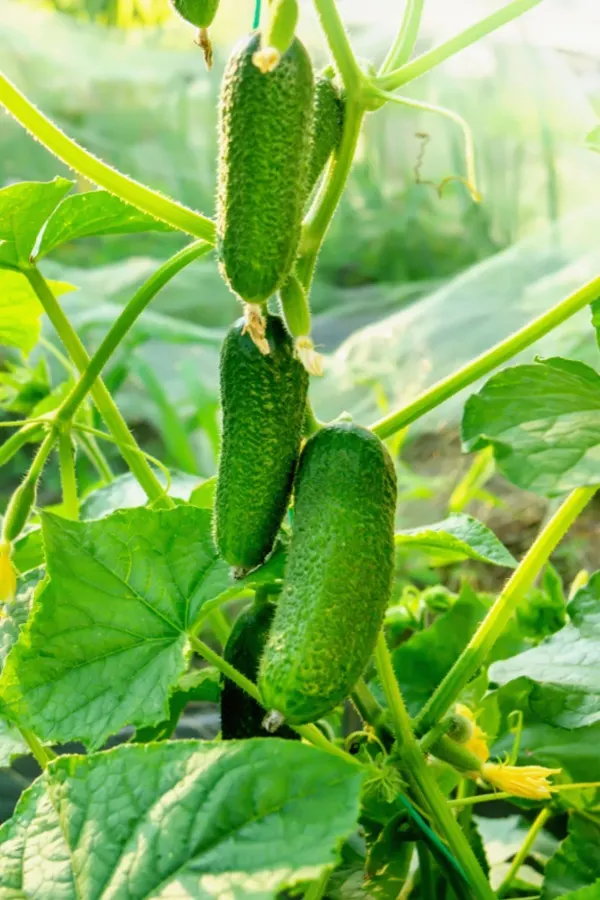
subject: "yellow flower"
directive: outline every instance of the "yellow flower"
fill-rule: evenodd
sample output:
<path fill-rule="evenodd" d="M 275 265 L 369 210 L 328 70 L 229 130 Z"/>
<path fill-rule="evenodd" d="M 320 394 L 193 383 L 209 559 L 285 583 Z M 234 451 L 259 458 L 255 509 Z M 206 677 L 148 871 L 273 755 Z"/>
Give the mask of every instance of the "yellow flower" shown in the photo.
<path fill-rule="evenodd" d="M 540 766 L 525 766 L 521 767 L 485 762 L 481 770 L 481 776 L 492 785 L 503 791 L 523 798 L 540 800 L 551 798 L 551 786 L 548 781 L 549 776 L 561 773 L 562 769 L 551 769 Z"/>
<path fill-rule="evenodd" d="M 490 755 L 489 748 L 487 744 L 487 735 L 476 723 L 475 717 L 469 708 L 462 704 L 456 704 L 455 709 L 457 714 L 466 718 L 472 723 L 473 729 L 471 737 L 462 745 L 485 763 L 488 760 Z"/>
<path fill-rule="evenodd" d="M 0 604 L 10 602 L 14 599 L 16 592 L 16 572 L 10 557 L 11 549 L 11 544 L 4 542 L 0 544 Z"/>

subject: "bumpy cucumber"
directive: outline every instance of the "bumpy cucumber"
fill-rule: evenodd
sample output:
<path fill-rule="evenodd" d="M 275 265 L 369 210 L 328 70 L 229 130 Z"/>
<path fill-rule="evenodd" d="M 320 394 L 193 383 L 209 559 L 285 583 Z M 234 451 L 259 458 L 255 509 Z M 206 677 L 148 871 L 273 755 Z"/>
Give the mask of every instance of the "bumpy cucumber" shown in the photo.
<path fill-rule="evenodd" d="M 339 91 L 331 79 L 321 74 L 317 79 L 315 85 L 314 114 L 314 124 L 307 182 L 307 196 L 311 193 L 331 155 L 339 149 L 342 136 L 344 116 L 344 105 Z"/>
<path fill-rule="evenodd" d="M 216 14 L 220 0 L 171 0 L 172 5 L 177 13 L 187 22 L 199 28 L 208 28 L 212 22 Z"/>
<path fill-rule="evenodd" d="M 309 439 L 302 454 L 295 482 L 294 525 L 283 591 L 279 601 L 259 673 L 259 688 L 266 707 L 281 714 L 291 725 L 310 722 L 329 712 L 349 694 L 372 654 L 390 595 L 394 562 L 394 516 L 396 497 L 396 479 L 392 460 L 382 443 L 370 431 L 352 424 L 342 423 L 323 428 Z"/>
<path fill-rule="evenodd" d="M 239 615 L 234 625 L 224 650 L 224 658 L 250 680 L 256 680 L 260 660 L 276 607 L 270 600 L 262 601 L 256 600 Z M 258 737 L 268 737 L 269 733 L 261 726 L 266 712 L 256 701 L 229 679 L 224 679 L 221 697 L 221 733 L 224 740 Z M 299 739 L 298 735 L 289 728 L 285 727 L 277 731 L 277 736 L 292 739 Z"/>
<path fill-rule="evenodd" d="M 260 34 L 253 34 L 234 50 L 223 78 L 220 103 L 218 192 L 217 199 L 217 231 L 221 271 L 233 291 L 248 303 L 263 303 L 280 287 L 292 267 L 298 247 L 305 196 L 312 128 L 314 80 L 310 59 L 302 44 L 296 37 L 273 71 L 263 74 L 253 63 L 252 58 L 260 45 Z"/>
<path fill-rule="evenodd" d="M 223 430 L 215 508 L 215 530 L 219 553 L 233 566 L 247 570 L 259 565 L 270 552 L 288 504 L 298 457 L 306 405 L 308 375 L 294 355 L 293 343 L 279 318 L 269 315 L 266 321 L 266 336 L 269 346 L 269 355 L 263 355 L 248 334 L 244 334 L 244 323 L 242 319 L 229 330 L 222 347 L 220 369 Z"/>

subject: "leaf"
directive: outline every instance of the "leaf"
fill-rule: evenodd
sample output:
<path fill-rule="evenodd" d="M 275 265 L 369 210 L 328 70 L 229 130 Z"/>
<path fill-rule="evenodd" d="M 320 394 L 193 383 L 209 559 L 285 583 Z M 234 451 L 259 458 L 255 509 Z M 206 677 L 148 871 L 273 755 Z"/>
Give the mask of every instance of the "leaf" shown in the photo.
<path fill-rule="evenodd" d="M 221 674 L 215 667 L 207 667 L 186 672 L 179 680 L 169 702 L 169 717 L 158 725 L 136 730 L 135 743 L 145 743 L 157 740 L 165 740 L 171 737 L 175 731 L 178 721 L 186 706 L 191 702 L 201 702 L 218 703 L 221 692 Z"/>
<path fill-rule="evenodd" d="M 89 900 L 99 897 L 159 898 L 217 898 L 267 900 L 287 886 L 316 879 L 323 870 L 337 863 L 337 846 L 355 827 L 362 776 L 360 768 L 309 746 L 276 739 L 233 742 L 182 741 L 142 746 L 128 744 L 106 753 L 58 758 L 22 797 L 11 820 L 0 829 L 0 885 L 17 896 L 46 898 L 50 900 Z M 44 851 L 33 866 L 27 863 L 42 839 Z"/>
<path fill-rule="evenodd" d="M 8 265 L 18 267 L 25 266 L 30 262 L 39 232 L 56 207 L 73 186 L 73 182 L 57 176 L 52 182 L 22 182 L 0 189 L 0 240 L 6 242 L 1 246 L 0 265 Z"/>
<path fill-rule="evenodd" d="M 13 562 L 18 572 L 24 574 L 43 565 L 45 558 L 43 549 L 41 527 L 37 526 L 26 526 L 25 530 L 17 540 L 14 545 Z"/>
<path fill-rule="evenodd" d="M 518 563 L 507 549 L 485 525 L 469 515 L 463 514 L 453 514 L 444 520 L 428 526 L 399 532 L 395 536 L 396 547 L 407 547 L 421 550 L 435 557 L 437 566 L 469 558 L 505 567 L 515 568 Z"/>
<path fill-rule="evenodd" d="M 120 509 L 143 507 L 147 504 L 148 498 L 136 479 L 131 473 L 127 473 L 114 479 L 108 484 L 96 489 L 87 495 L 81 506 L 81 517 L 85 520 L 94 520 L 103 518 Z M 171 476 L 171 482 L 169 496 L 179 499 L 188 500 L 198 486 L 199 478 L 182 472 L 172 471 Z M 165 474 L 161 471 L 155 471 L 156 477 L 164 487 L 166 483 Z"/>
<path fill-rule="evenodd" d="M 5 604 L 2 608 L 2 614 L 0 618 L 0 672 L 12 647 L 16 642 L 22 629 L 26 624 L 32 605 L 35 592 L 44 575 L 44 570 L 40 568 L 31 571 L 18 579 L 16 596 L 12 601 Z"/>
<path fill-rule="evenodd" d="M 597 850 L 600 845 L 600 823 L 579 817 L 576 812 L 569 816 L 569 835 L 561 844 L 546 866 L 541 900 L 554 900 L 584 887 L 594 885 L 600 880 L 600 858 Z"/>
<path fill-rule="evenodd" d="M 144 728 L 167 719 L 169 695 L 186 669 L 191 650 L 186 632 L 194 626 L 204 603 L 231 588 L 232 578 L 227 564 L 219 558 L 212 540 L 211 513 L 182 505 L 169 511 L 153 511 L 144 508 L 121 511 L 96 522 L 76 523 L 47 513 L 42 516 L 49 580 L 35 603 L 33 615 L 8 657 L 0 681 L 0 699 L 9 717 L 33 729 L 41 740 L 64 741 L 78 739 L 92 748 L 101 746 L 108 737 L 126 724 Z"/>
<path fill-rule="evenodd" d="M 28 747 L 18 730 L 4 721 L 0 719 L 0 768 L 6 767 L 10 766 L 13 760 L 30 752 Z"/>
<path fill-rule="evenodd" d="M 508 728 L 509 715 L 514 712 L 522 713 L 523 724 L 519 746 L 518 763 L 522 765 L 536 764 L 552 768 L 557 767 L 563 768 L 568 780 L 575 782 L 600 781 L 600 756 L 597 751 L 600 740 L 600 722 L 574 731 L 550 725 L 542 720 L 537 712 L 531 709 L 530 699 L 534 684 L 527 679 L 521 678 L 489 694 L 483 705 L 496 704 L 500 715 L 497 731 L 498 737 L 492 747 L 492 756 L 501 758 L 512 750 L 515 738 Z M 577 792 L 570 790 L 563 795 L 572 804 Z"/>
<path fill-rule="evenodd" d="M 438 617 L 427 629 L 416 633 L 392 652 L 393 666 L 405 701 L 411 715 L 416 715 L 449 670 L 472 636 L 487 610 L 487 606 L 472 591 L 464 589 L 454 606 L 446 613 Z"/>
<path fill-rule="evenodd" d="M 600 897 L 600 878 L 591 885 L 583 888 L 579 890 L 562 895 L 562 900 L 598 900 Z"/>
<path fill-rule="evenodd" d="M 566 728 L 579 728 L 600 721 L 600 682 L 598 675 L 600 664 L 600 572 L 596 572 L 576 594 L 566 609 L 571 620 L 560 630 L 539 645 L 516 656 L 496 663 L 490 668 L 490 679 L 501 685 L 522 677 L 528 678 L 535 683 L 530 700 L 531 706 L 544 721 Z"/>
<path fill-rule="evenodd" d="M 40 320 L 43 310 L 27 279 L 21 273 L 0 269 L 0 345 L 15 347 L 27 356 L 38 342 L 40 331 Z M 56 297 L 77 289 L 72 286 L 62 282 L 48 281 L 49 286 Z"/>
<path fill-rule="evenodd" d="M 470 397 L 465 406 L 462 424 L 462 437 L 465 450 L 471 452 L 492 445 L 497 462 L 504 476 L 519 487 L 549 496 L 557 495 L 581 486 L 596 484 L 600 479 L 600 376 L 591 368 L 583 363 L 557 358 L 553 358 L 532 364 L 513 367 L 502 371 L 488 380 L 480 392 Z"/>
<path fill-rule="evenodd" d="M 38 259 L 46 255 L 61 244 L 84 237 L 112 234 L 123 234 L 156 231 L 163 232 L 173 232 L 173 228 L 128 204 L 104 190 L 97 190 L 68 196 L 56 207 L 45 227 L 37 255 Z"/>

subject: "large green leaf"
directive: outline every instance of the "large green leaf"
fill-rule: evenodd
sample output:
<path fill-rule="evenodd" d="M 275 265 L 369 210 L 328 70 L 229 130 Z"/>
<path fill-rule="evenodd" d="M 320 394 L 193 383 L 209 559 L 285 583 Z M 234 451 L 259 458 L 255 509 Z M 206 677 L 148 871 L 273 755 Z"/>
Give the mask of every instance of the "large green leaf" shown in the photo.
<path fill-rule="evenodd" d="M 598 850 L 600 843 L 600 823 L 580 817 L 577 813 L 572 813 L 569 820 L 569 835 L 562 843 L 546 867 L 541 900 L 554 900 L 588 886 L 596 887 L 600 878 L 600 857 Z M 599 894 L 592 891 L 589 896 L 597 898 Z"/>
<path fill-rule="evenodd" d="M 337 861 L 339 844 L 355 828 L 362 774 L 357 766 L 297 742 L 256 740 L 218 743 L 191 741 L 121 747 L 107 753 L 59 758 L 20 800 L 13 818 L 0 829 L 0 884 L 6 896 L 44 900 L 70 900 L 172 898 L 269 900 L 285 887 L 312 880 Z"/>
<path fill-rule="evenodd" d="M 0 189 L 0 241 L 4 242 L 0 247 L 0 266 L 5 265 L 17 268 L 28 264 L 32 256 L 39 232 L 55 208 L 72 188 L 74 183 L 63 178 L 56 178 L 50 182 L 22 182 Z"/>
<path fill-rule="evenodd" d="M 41 258 L 63 243 L 84 237 L 111 234 L 122 234 L 153 231 L 165 232 L 174 230 L 170 226 L 135 208 L 104 190 L 97 190 L 66 197 L 54 211 L 46 224 L 37 256 Z"/>
<path fill-rule="evenodd" d="M 168 696 L 185 670 L 190 653 L 187 632 L 194 626 L 203 605 L 232 586 L 232 577 L 227 564 L 218 557 L 212 538 L 210 512 L 182 505 L 170 511 L 152 511 L 144 508 L 122 511 L 95 522 L 78 523 L 44 513 L 43 529 L 50 583 L 43 588 L 34 606 L 34 614 L 8 656 L 0 681 L 0 699 L 8 716 L 32 728 L 41 739 L 60 741 L 78 739 L 95 748 L 125 724 L 149 726 L 168 718 Z"/>
<path fill-rule="evenodd" d="M 44 575 L 43 569 L 38 568 L 30 571 L 24 576 L 19 577 L 17 584 L 17 591 L 14 599 L 3 606 L 0 618 L 0 672 L 10 651 L 17 640 L 22 629 L 26 624 L 32 605 L 35 592 Z"/>
<path fill-rule="evenodd" d="M 444 520 L 428 526 L 398 532 L 395 537 L 396 546 L 400 548 L 405 547 L 422 551 L 434 557 L 436 565 L 449 564 L 469 558 L 505 567 L 514 568 L 517 564 L 513 556 L 499 540 L 483 523 L 466 514 L 454 514 Z"/>
<path fill-rule="evenodd" d="M 544 721 L 566 728 L 579 728 L 600 721 L 600 571 L 593 575 L 585 586 L 579 590 L 567 607 L 570 620 L 562 629 L 537 646 L 509 659 L 496 662 L 490 670 L 490 679 L 501 685 L 522 677 L 527 677 L 535 683 L 530 699 L 531 706 Z"/>
<path fill-rule="evenodd" d="M 20 273 L 0 268 L 0 344 L 17 348 L 27 355 L 38 342 L 40 331 L 40 320 L 43 310 L 27 279 Z M 48 281 L 49 286 L 56 296 L 75 290 L 73 286 L 62 282 Z"/>
<path fill-rule="evenodd" d="M 477 394 L 470 397 L 465 406 L 462 427 L 463 442 L 466 450 L 474 452 L 492 444 L 498 465 L 505 476 L 519 487 L 550 496 L 561 494 L 574 488 L 600 483 L 600 376 L 591 368 L 583 363 L 557 358 L 533 364 L 513 367 L 494 375 Z"/>

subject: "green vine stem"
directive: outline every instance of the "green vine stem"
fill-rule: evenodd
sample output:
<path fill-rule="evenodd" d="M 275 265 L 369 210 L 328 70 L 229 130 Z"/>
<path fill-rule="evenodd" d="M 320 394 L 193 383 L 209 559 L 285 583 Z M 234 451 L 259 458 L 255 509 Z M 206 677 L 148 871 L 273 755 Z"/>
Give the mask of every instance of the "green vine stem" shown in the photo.
<path fill-rule="evenodd" d="M 182 249 L 156 270 L 138 290 L 115 321 L 97 349 L 76 385 L 62 403 L 57 414 L 57 420 L 64 422 L 70 421 L 92 387 L 110 358 L 134 323 L 159 291 L 182 269 L 191 262 L 205 255 L 212 249 L 211 245 L 203 241 L 197 241 Z"/>
<path fill-rule="evenodd" d="M 208 662 L 220 671 L 255 700 L 262 705 L 260 694 L 256 685 L 225 660 L 205 643 L 193 635 L 187 635 L 190 643 L 194 650 Z M 302 737 L 315 746 L 341 758 L 357 766 L 362 766 L 359 760 L 331 742 L 320 730 L 317 726 L 311 724 L 298 726 L 289 725 Z"/>
<path fill-rule="evenodd" d="M 355 57 L 343 24 L 338 12 L 335 0 L 314 0 L 315 7 L 332 54 L 338 68 L 348 95 L 353 96 L 362 80 L 363 76 Z"/>
<path fill-rule="evenodd" d="M 439 722 L 486 659 L 491 649 L 504 630 L 520 601 L 532 585 L 553 551 L 575 521 L 594 496 L 597 487 L 581 487 L 573 491 L 561 505 L 534 542 L 498 597 L 474 635 L 455 663 L 422 709 L 415 721 L 415 730 L 418 736 L 424 735 Z"/>
<path fill-rule="evenodd" d="M 413 734 L 410 719 L 396 679 L 389 650 L 382 630 L 379 636 L 375 652 L 375 659 L 379 676 L 392 719 L 404 772 L 414 788 L 425 798 L 438 827 L 447 840 L 454 855 L 462 867 L 478 900 L 493 900 L 494 894 L 466 838 L 456 820 L 426 763 L 425 759 Z"/>
<path fill-rule="evenodd" d="M 494 31 L 520 16 L 540 3 L 542 0 L 512 0 L 512 2 L 471 26 L 456 36 L 400 67 L 375 79 L 375 84 L 384 90 L 394 90 L 403 85 L 420 77 L 457 53 L 475 43 Z"/>
<path fill-rule="evenodd" d="M 79 503 L 75 464 L 75 453 L 70 428 L 60 430 L 58 440 L 59 463 L 63 504 L 65 516 L 72 520 L 77 520 L 79 516 Z"/>
<path fill-rule="evenodd" d="M 119 172 L 77 144 L 31 103 L 4 75 L 0 72 L 0 102 L 15 119 L 37 140 L 73 170 L 139 209 L 177 229 L 215 244 L 215 226 L 212 220 L 157 192 Z"/>
<path fill-rule="evenodd" d="M 424 0 L 406 0 L 405 11 L 399 32 L 380 69 L 380 75 L 402 66 L 409 60 L 415 46 L 420 26 L 424 4 Z"/>
<path fill-rule="evenodd" d="M 91 388 L 93 399 L 110 432 L 119 446 L 124 459 L 150 500 L 154 502 L 157 507 L 170 508 L 174 506 L 173 502 L 166 494 L 163 487 L 150 466 L 139 450 L 135 451 L 131 447 L 137 447 L 135 440 L 109 392 L 101 379 L 97 379 Z M 77 369 L 83 374 L 90 363 L 90 358 L 85 348 L 44 278 L 35 266 L 30 266 L 24 273 Z"/>
<path fill-rule="evenodd" d="M 521 866 L 525 861 L 535 841 L 551 814 L 551 807 L 545 807 L 539 813 L 532 824 L 521 846 L 513 859 L 506 875 L 497 890 L 497 898 L 504 898 Z"/>
<path fill-rule="evenodd" d="M 388 438 L 412 423 L 437 406 L 514 356 L 554 329 L 600 296 L 600 275 L 577 290 L 548 311 L 458 370 L 435 384 L 402 409 L 379 420 L 369 428 L 382 439 Z"/>

